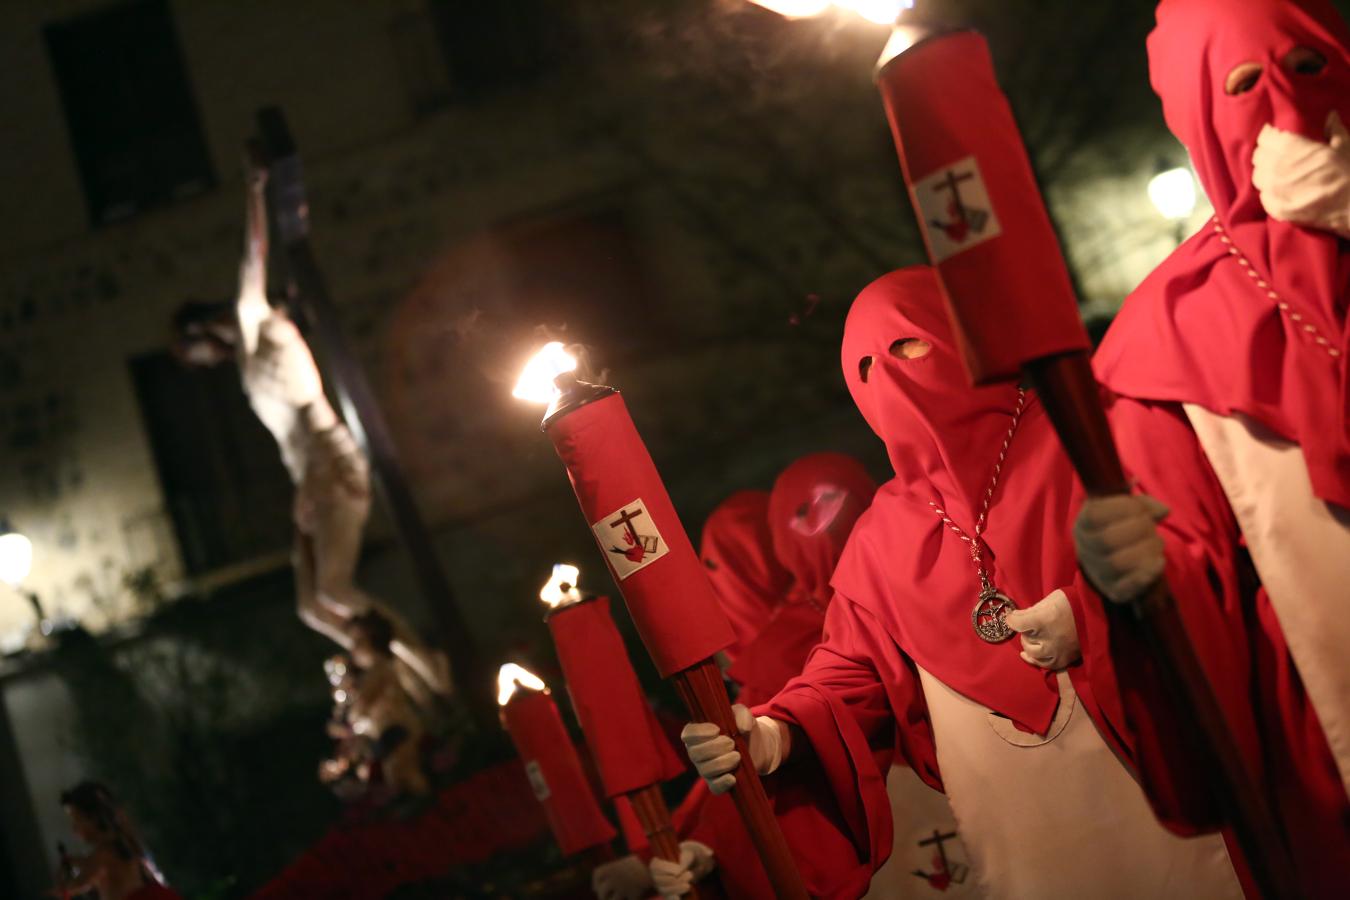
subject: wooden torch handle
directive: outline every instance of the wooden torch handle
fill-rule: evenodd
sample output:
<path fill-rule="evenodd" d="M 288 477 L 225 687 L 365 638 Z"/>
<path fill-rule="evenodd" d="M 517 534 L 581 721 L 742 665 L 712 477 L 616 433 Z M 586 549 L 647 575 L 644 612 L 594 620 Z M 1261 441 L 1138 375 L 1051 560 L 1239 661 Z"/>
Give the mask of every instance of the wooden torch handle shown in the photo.
<path fill-rule="evenodd" d="M 630 792 L 626 795 L 637 818 L 643 829 L 654 856 L 677 863 L 680 858 L 680 845 L 667 806 L 658 785 L 649 786 Z M 683 896 L 697 900 L 700 896 L 698 885 L 691 885 L 690 890 Z"/>
<path fill-rule="evenodd" d="M 736 782 L 730 793 L 763 864 L 776 898 L 780 900 L 807 900 L 809 895 L 776 818 L 758 774 L 753 766 L 748 748 L 737 728 L 720 669 L 711 658 L 675 674 L 673 680 L 694 721 L 715 723 L 721 732 L 734 740 L 741 759 L 734 773 Z"/>
<path fill-rule="evenodd" d="M 1263 898 L 1294 897 L 1297 882 L 1284 838 L 1264 792 L 1235 750 L 1237 745 L 1215 693 L 1197 657 L 1165 579 L 1161 579 L 1140 598 L 1127 605 L 1106 603 L 1109 610 L 1130 613 L 1129 618 L 1157 663 L 1168 694 L 1178 700 L 1182 730 L 1180 740 L 1208 778 L 1212 795 L 1234 830 Z M 1026 370 L 1068 455 L 1088 494 L 1097 496 L 1130 492 L 1108 423 L 1086 350 L 1036 359 L 1026 364 Z"/>

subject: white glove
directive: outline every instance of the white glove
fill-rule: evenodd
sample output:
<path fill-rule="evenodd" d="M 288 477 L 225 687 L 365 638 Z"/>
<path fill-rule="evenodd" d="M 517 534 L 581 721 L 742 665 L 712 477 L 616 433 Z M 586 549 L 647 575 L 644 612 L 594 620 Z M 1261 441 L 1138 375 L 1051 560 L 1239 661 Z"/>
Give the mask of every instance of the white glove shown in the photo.
<path fill-rule="evenodd" d="M 593 891 L 600 900 L 643 900 L 650 896 L 655 887 L 647 866 L 636 856 L 628 855 L 615 861 L 599 865 L 593 872 L 591 883 Z"/>
<path fill-rule="evenodd" d="M 1028 609 L 1011 611 L 1005 619 L 1008 626 L 1019 633 L 1022 647 L 1021 658 L 1029 664 L 1054 671 L 1063 669 L 1080 659 L 1081 651 L 1072 610 L 1064 590 L 1057 589 Z"/>
<path fill-rule="evenodd" d="M 1262 204 L 1268 214 L 1276 219 L 1334 232 L 1350 239 L 1350 135 L 1337 112 L 1333 111 L 1328 117 L 1326 125 L 1327 143 L 1311 140 L 1299 134 L 1280 130 L 1268 124 L 1260 132 L 1254 153 L 1252 182 L 1259 192 Z"/>
<path fill-rule="evenodd" d="M 653 857 L 650 863 L 650 879 L 656 890 L 664 898 L 680 897 L 689 892 L 694 882 L 701 880 L 713 871 L 716 864 L 713 849 L 697 841 L 685 841 L 680 843 L 680 860 L 676 862 Z"/>
<path fill-rule="evenodd" d="M 1094 586 L 1109 599 L 1118 603 L 1128 602 L 1152 585 L 1163 573 L 1165 566 L 1164 545 L 1155 525 L 1168 514 L 1167 506 L 1147 495 L 1122 495 L 1086 499 L 1078 515 L 1072 532 L 1080 565 Z"/>
<path fill-rule="evenodd" d="M 705 778 L 713 794 L 721 794 L 730 790 L 736 783 L 733 773 L 741 758 L 731 737 L 722 734 L 714 723 L 688 723 L 680 733 L 691 761 L 701 777 Z M 766 716 L 755 718 L 745 706 L 737 704 L 732 707 L 738 731 L 744 736 L 751 756 L 751 762 L 759 774 L 768 774 L 776 770 L 788 753 L 787 730 L 778 721 Z"/>

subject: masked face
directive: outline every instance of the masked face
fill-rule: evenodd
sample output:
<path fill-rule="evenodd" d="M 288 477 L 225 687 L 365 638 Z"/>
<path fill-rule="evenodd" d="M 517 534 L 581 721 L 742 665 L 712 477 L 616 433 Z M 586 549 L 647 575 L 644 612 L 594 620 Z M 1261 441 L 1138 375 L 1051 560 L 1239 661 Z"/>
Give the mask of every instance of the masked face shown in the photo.
<path fill-rule="evenodd" d="M 769 502 L 768 517 L 775 552 L 803 592 L 819 604 L 828 603 L 831 595 L 829 582 L 854 525 L 871 502 L 877 487 L 862 465 L 851 457 L 836 453 L 816 453 L 794 461 L 776 480 Z"/>
<path fill-rule="evenodd" d="M 978 491 L 992 464 L 991 449 L 997 451 L 998 431 L 1008 428 L 1007 416 L 1016 405 L 1017 387 L 1012 384 L 973 388 L 964 369 L 946 316 L 936 276 L 928 267 L 915 267 L 891 273 L 870 284 L 855 300 L 846 322 L 840 362 L 852 397 L 872 429 L 885 444 L 898 481 L 914 489 L 947 497 Z"/>
<path fill-rule="evenodd" d="M 1350 120 L 1350 60 L 1345 49 L 1345 26 L 1325 0 L 1164 0 L 1158 11 L 1158 26 L 1149 38 L 1151 79 L 1162 101 L 1169 126 L 1190 151 L 1204 187 L 1221 219 L 1230 225 L 1263 219 L 1267 215 L 1252 181 L 1252 161 L 1259 135 L 1266 125 L 1313 141 L 1326 142 L 1332 112 Z M 1317 177 L 1308 168 L 1290 167 L 1286 177 Z"/>

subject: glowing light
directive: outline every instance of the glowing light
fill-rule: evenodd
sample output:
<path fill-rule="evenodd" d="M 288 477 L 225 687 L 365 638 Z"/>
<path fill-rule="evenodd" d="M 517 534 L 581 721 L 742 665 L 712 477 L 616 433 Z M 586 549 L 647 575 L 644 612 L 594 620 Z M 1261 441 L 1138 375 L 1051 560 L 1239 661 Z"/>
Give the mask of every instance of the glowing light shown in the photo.
<path fill-rule="evenodd" d="M 1189 168 L 1179 167 L 1160 172 L 1149 181 L 1147 191 L 1150 200 L 1163 217 L 1176 221 L 1187 219 L 1195 210 L 1197 199 L 1195 180 Z"/>
<path fill-rule="evenodd" d="M 896 24 L 893 28 L 890 36 L 877 62 L 878 69 L 907 50 L 924 37 L 931 32 L 921 26 Z"/>
<path fill-rule="evenodd" d="M 17 586 L 29 575 L 32 562 L 32 545 L 28 538 L 20 533 L 6 530 L 0 537 L 0 580 L 12 586 Z"/>
<path fill-rule="evenodd" d="M 507 663 L 500 668 L 497 681 L 498 687 L 497 701 L 500 706 L 504 706 L 508 703 L 519 687 L 535 691 L 542 691 L 546 689 L 546 683 L 537 676 L 515 663 Z"/>
<path fill-rule="evenodd" d="M 789 18 L 809 18 L 820 14 L 829 9 L 832 4 L 830 0 L 751 0 L 754 4 Z"/>
<path fill-rule="evenodd" d="M 751 0 L 752 3 L 791 19 L 811 18 L 826 12 L 831 6 L 854 13 L 875 24 L 888 25 L 894 23 L 902 11 L 913 6 L 913 0 Z"/>
<path fill-rule="evenodd" d="M 579 578 L 579 569 L 575 566 L 567 564 L 554 564 L 550 579 L 541 589 L 539 595 L 541 600 L 549 606 L 555 608 L 565 603 L 578 602 L 582 598 L 576 586 Z"/>
<path fill-rule="evenodd" d="M 895 22 L 903 10 L 912 7 L 912 0 L 835 0 L 835 6 L 852 11 L 870 22 L 881 25 L 891 25 Z"/>
<path fill-rule="evenodd" d="M 568 353 L 560 342 L 550 342 L 543 347 L 528 361 L 512 391 L 512 397 L 534 403 L 548 404 L 560 393 L 553 380 L 562 373 L 573 371 L 577 368 L 577 359 Z"/>

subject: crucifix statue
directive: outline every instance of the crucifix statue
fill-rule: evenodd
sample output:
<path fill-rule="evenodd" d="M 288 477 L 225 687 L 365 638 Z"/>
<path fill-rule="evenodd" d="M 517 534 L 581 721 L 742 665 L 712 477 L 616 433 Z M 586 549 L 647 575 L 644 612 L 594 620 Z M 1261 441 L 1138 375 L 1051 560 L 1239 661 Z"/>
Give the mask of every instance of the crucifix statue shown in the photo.
<path fill-rule="evenodd" d="M 449 662 L 444 654 L 427 646 L 401 616 L 357 587 L 354 576 L 371 501 L 369 463 L 325 394 L 322 377 L 303 335 L 284 308 L 271 305 L 267 296 L 268 223 L 265 188 L 269 174 L 256 151 L 246 155 L 246 240 L 236 300 L 230 305 L 191 304 L 180 311 L 176 321 L 178 357 L 189 364 L 210 365 L 234 358 L 239 366 L 244 391 L 254 413 L 275 439 L 295 489 L 294 507 L 297 612 L 304 623 L 350 651 L 353 644 L 351 622 L 374 611 L 393 624 L 392 650 L 401 684 L 420 706 L 450 692 Z"/>

